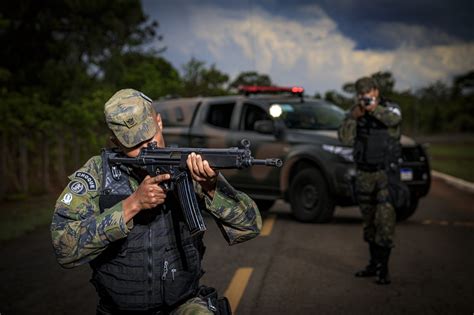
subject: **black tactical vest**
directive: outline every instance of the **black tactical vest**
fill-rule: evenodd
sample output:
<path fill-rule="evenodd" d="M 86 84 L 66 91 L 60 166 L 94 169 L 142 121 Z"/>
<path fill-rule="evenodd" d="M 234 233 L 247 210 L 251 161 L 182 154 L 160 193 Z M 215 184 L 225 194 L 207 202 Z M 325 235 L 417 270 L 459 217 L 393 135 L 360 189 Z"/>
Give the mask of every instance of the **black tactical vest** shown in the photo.
<path fill-rule="evenodd" d="M 199 279 L 203 273 L 201 269 L 201 261 L 204 250 L 202 235 L 192 237 L 181 216 L 180 206 L 172 192 L 169 192 L 165 204 L 153 209 L 142 211 L 133 218 L 133 227 L 127 237 L 109 244 L 106 250 L 90 263 L 94 273 L 91 281 L 95 286 L 102 303 L 113 310 L 144 310 L 166 308 L 180 303 L 194 295 L 198 289 Z M 128 169 L 110 168 L 107 157 L 109 151 L 102 152 L 102 163 L 103 177 L 99 204 L 102 212 L 129 196 L 133 192 L 130 186 Z"/>
<path fill-rule="evenodd" d="M 392 164 L 392 166 L 396 165 L 401 154 L 401 148 L 398 140 L 390 136 L 387 126 L 373 116 L 366 113 L 365 115 L 357 120 L 357 129 L 355 138 L 353 155 L 355 163 L 360 170 L 372 171 L 384 169 L 388 169 Z M 385 106 L 383 103 L 378 106 Z"/>

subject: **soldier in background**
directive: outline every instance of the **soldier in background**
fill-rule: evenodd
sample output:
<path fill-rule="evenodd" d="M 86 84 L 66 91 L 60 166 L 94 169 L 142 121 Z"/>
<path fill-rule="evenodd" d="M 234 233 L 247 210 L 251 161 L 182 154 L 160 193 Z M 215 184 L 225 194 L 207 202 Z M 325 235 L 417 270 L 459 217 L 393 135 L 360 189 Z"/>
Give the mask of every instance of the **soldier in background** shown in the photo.
<path fill-rule="evenodd" d="M 125 167 L 115 171 L 108 163 L 108 155 L 112 150 L 103 150 L 102 154 L 91 158 L 87 163 L 69 177 L 70 182 L 57 200 L 51 226 L 52 242 L 58 262 L 66 269 L 89 263 L 93 272 L 91 281 L 99 294 L 98 314 L 227 314 L 219 311 L 215 294 L 208 288 L 199 287 L 199 280 L 202 275 L 201 262 L 204 253 L 203 234 L 190 235 L 181 213 L 176 195 L 161 188 L 160 183 L 169 179 L 170 174 L 161 174 L 155 177 L 150 177 L 140 169 Z M 216 173 L 199 155 L 191 154 L 187 161 L 202 208 L 211 214 L 220 228 L 224 237 L 230 245 L 246 241 L 257 236 L 261 228 L 261 218 L 254 201 L 245 194 L 234 189 L 221 174 Z M 112 133 L 112 140 L 123 153 L 130 157 L 136 157 L 142 148 L 154 140 L 160 148 L 165 145 L 162 133 L 162 121 L 151 105 L 151 100 L 140 92 L 130 89 L 117 91 L 106 103 L 104 111 L 107 124 Z"/>
<path fill-rule="evenodd" d="M 376 83 L 372 78 L 365 77 L 356 81 L 355 86 L 357 94 L 357 102 L 351 109 L 339 130 L 339 138 L 344 145 L 353 145 L 353 155 L 356 168 L 355 190 L 363 219 L 363 230 L 364 240 L 369 243 L 370 261 L 366 268 L 356 273 L 355 277 L 366 277 L 377 276 L 376 283 L 381 284 L 387 284 L 391 282 L 388 269 L 388 263 L 393 243 L 396 219 L 396 215 L 392 201 L 390 197 L 388 188 L 389 176 L 399 176 L 398 164 L 401 153 L 400 137 L 401 111 L 398 105 L 387 101 L 382 98 Z"/>

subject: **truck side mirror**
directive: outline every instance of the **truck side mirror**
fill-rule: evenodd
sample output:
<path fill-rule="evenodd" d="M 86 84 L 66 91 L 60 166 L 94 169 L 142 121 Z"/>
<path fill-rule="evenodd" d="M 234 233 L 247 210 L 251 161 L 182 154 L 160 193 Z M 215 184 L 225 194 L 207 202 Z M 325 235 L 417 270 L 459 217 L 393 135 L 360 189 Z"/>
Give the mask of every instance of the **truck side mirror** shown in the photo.
<path fill-rule="evenodd" d="M 273 134 L 274 132 L 274 128 L 273 121 L 271 120 L 256 120 L 254 124 L 254 130 L 257 132 L 265 134 Z"/>

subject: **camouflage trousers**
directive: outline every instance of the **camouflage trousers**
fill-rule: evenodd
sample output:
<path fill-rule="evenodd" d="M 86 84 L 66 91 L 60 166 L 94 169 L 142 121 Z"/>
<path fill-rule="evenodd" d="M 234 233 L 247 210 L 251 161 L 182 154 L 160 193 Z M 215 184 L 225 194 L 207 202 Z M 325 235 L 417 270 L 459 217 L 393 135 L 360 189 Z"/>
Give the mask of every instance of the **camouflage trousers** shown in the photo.
<path fill-rule="evenodd" d="M 368 172 L 357 170 L 355 187 L 356 191 L 357 199 L 363 218 L 363 233 L 365 242 L 372 242 L 383 247 L 393 247 L 393 241 L 395 229 L 396 215 L 394 208 L 390 201 L 388 186 L 388 178 L 385 171 Z"/>

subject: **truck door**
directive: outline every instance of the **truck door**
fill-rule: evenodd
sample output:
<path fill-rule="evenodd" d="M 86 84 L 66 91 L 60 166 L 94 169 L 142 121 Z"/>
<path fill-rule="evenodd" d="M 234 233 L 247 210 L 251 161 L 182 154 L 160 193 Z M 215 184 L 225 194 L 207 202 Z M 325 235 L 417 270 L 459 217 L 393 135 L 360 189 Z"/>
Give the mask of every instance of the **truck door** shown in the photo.
<path fill-rule="evenodd" d="M 232 146 L 228 135 L 231 133 L 231 122 L 234 115 L 235 101 L 226 100 L 221 102 L 214 102 L 207 104 L 206 103 L 202 105 L 202 109 L 196 118 L 192 128 L 190 139 L 190 146 L 193 147 L 216 148 L 224 148 Z"/>
<path fill-rule="evenodd" d="M 274 134 L 266 134 L 255 131 L 255 122 L 263 120 L 272 120 L 264 106 L 248 102 L 244 102 L 237 107 L 236 123 L 232 126 L 233 132 L 229 135 L 232 146 L 241 146 L 240 141 L 245 138 L 250 140 L 251 144 L 250 148 L 253 156 L 257 159 L 276 158 L 284 159 L 284 143 L 276 138 Z M 274 194 L 279 195 L 279 179 L 280 169 L 262 166 L 256 166 L 239 171 L 231 176 L 231 180 L 233 185 L 246 191 L 252 191 L 252 195 L 256 196 L 260 194 L 267 197 Z"/>

